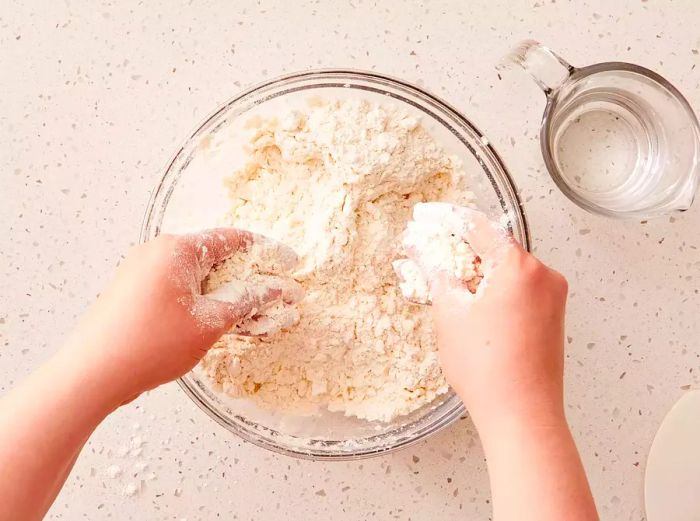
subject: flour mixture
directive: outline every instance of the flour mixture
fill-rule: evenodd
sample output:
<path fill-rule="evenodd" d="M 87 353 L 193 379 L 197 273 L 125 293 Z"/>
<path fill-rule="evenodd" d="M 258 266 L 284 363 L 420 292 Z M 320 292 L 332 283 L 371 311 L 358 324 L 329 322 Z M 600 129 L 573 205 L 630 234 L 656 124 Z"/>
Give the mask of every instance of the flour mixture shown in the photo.
<path fill-rule="evenodd" d="M 358 100 L 315 102 L 303 111 L 293 111 L 276 120 L 252 121 L 247 164 L 228 179 L 231 207 L 228 224 L 265 234 L 291 246 L 301 257 L 293 278 L 302 285 L 307 295 L 298 305 L 298 324 L 266 338 L 225 337 L 202 359 L 201 368 L 223 393 L 252 400 L 262 407 L 303 415 L 324 408 L 369 420 L 387 421 L 421 407 L 448 390 L 439 365 L 428 308 L 408 303 L 401 294 L 391 265 L 401 252 L 400 236 L 417 202 L 442 200 L 465 205 L 473 196 L 464 187 L 464 175 L 457 160 L 447 155 L 415 118 L 389 103 L 380 105 Z"/>

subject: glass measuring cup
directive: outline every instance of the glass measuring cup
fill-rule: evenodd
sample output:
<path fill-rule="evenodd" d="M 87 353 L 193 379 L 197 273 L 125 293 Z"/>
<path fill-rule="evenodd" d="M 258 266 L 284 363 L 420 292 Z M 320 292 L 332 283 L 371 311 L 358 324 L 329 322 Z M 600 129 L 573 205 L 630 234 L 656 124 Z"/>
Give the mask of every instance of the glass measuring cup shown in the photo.
<path fill-rule="evenodd" d="M 518 45 L 508 57 L 508 61 L 520 66 L 530 75 L 545 93 L 547 101 L 540 132 L 541 149 L 547 169 L 555 182 L 567 197 L 586 210 L 606 216 L 644 218 L 689 208 L 696 192 L 700 175 L 700 125 L 688 102 L 676 88 L 656 73 L 641 66 L 620 62 L 607 62 L 580 68 L 572 66 L 548 48 L 533 40 L 527 40 Z"/>

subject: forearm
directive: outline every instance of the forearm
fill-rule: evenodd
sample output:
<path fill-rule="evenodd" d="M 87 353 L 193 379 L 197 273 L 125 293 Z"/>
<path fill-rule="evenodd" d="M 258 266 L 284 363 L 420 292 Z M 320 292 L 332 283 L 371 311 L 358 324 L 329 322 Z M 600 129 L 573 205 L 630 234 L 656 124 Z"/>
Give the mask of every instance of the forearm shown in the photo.
<path fill-rule="evenodd" d="M 0 520 L 21 519 L 26 520 L 41 519 L 62 486 L 82 447 L 97 426 L 119 403 L 119 390 L 102 381 L 99 372 L 75 357 L 75 353 L 64 349 L 0 401 L 0 501 L 4 507 L 0 510 Z"/>
<path fill-rule="evenodd" d="M 507 419 L 481 426 L 479 430 L 487 459 L 492 491 L 495 521 L 558 521 L 564 519 L 571 521 L 594 521 L 598 519 L 595 506 L 579 455 L 563 415 L 550 421 L 537 422 Z"/>

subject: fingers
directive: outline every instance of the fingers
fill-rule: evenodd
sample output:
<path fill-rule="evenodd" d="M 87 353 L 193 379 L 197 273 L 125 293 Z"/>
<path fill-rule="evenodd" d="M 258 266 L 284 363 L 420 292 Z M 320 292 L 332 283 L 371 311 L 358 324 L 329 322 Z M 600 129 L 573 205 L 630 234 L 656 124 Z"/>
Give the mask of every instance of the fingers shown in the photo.
<path fill-rule="evenodd" d="M 236 334 L 262 335 L 291 325 L 299 320 L 298 311 L 290 306 L 304 298 L 304 289 L 290 277 L 275 275 L 255 274 L 246 276 L 245 280 L 234 279 L 224 283 L 204 295 L 195 295 L 193 312 L 204 329 L 222 334 L 235 326 L 240 326 L 240 332 L 233 330 Z M 193 261 L 197 268 L 193 274 L 199 284 L 207 277 L 213 267 L 237 254 L 246 256 L 239 258 L 231 258 L 229 262 L 244 262 L 265 273 L 288 273 L 297 265 L 298 258 L 295 252 L 287 246 L 262 235 L 232 228 L 219 228 L 205 231 L 201 233 L 182 236 L 184 249 L 197 259 Z M 268 317 L 265 311 L 276 306 L 281 308 L 275 317 Z"/>
<path fill-rule="evenodd" d="M 279 300 L 286 304 L 295 304 L 304 298 L 304 292 L 303 287 L 291 278 L 267 275 L 254 275 L 245 280 L 239 280 L 235 279 L 225 283 L 212 291 L 203 295 L 210 299 L 236 304 L 242 301 L 260 299 L 260 305 L 257 309 L 262 309 L 264 304 Z M 272 300 L 265 301 L 265 297 L 271 290 L 276 295 Z"/>
<path fill-rule="evenodd" d="M 245 336 L 262 336 L 274 334 L 285 328 L 292 326 L 299 320 L 299 312 L 293 305 L 300 301 L 304 296 L 304 290 L 296 281 L 283 277 L 264 275 L 256 275 L 244 281 L 238 280 L 230 281 L 202 297 L 206 300 L 227 306 L 220 306 L 220 311 L 227 314 L 227 327 L 224 331 L 231 329 L 232 333 Z"/>
<path fill-rule="evenodd" d="M 519 244 L 512 237 L 500 224 L 489 219 L 483 212 L 467 207 L 461 207 L 446 203 L 431 203 L 418 203 L 414 208 L 414 218 L 418 226 L 429 227 L 441 227 L 448 230 L 465 241 L 478 258 L 480 272 L 487 277 L 501 261 L 512 247 L 520 248 Z M 469 288 L 471 292 L 475 288 Z"/>
<path fill-rule="evenodd" d="M 215 264 L 222 261 L 233 253 L 244 247 L 247 243 L 252 242 L 252 233 L 234 228 L 216 228 L 203 231 L 200 233 L 194 233 L 183 235 L 182 239 L 184 246 L 190 249 L 195 253 L 197 259 L 202 267 L 206 267 L 206 273 Z"/>
<path fill-rule="evenodd" d="M 414 220 L 408 223 L 402 239 L 403 246 L 408 255 L 429 282 L 439 273 L 448 273 L 455 282 L 465 283 L 481 275 L 479 267 L 481 263 L 479 256 L 464 238 L 468 225 L 458 207 L 445 203 L 425 203 L 414 206 Z M 400 268 L 406 280 L 419 280 L 413 264 L 400 264 Z"/>
<path fill-rule="evenodd" d="M 256 275 L 249 278 L 248 281 L 253 284 L 266 286 L 275 289 L 279 289 L 281 292 L 281 299 L 284 304 L 293 304 L 297 303 L 303 299 L 305 295 L 305 291 L 301 285 L 291 278 L 271 275 Z"/>
<path fill-rule="evenodd" d="M 195 295 L 191 312 L 200 328 L 206 333 L 213 333 L 219 336 L 228 330 L 235 324 L 247 317 L 256 313 L 261 309 L 280 299 L 283 290 L 277 288 L 249 289 L 239 292 L 233 300 L 215 299 L 200 295 Z"/>
<path fill-rule="evenodd" d="M 290 272 L 297 264 L 299 259 L 296 253 L 288 246 L 263 235 L 235 228 L 214 228 L 203 232 L 189 234 L 182 236 L 185 247 L 193 252 L 199 264 L 202 280 L 213 267 L 223 261 L 238 251 L 245 252 L 255 258 L 284 272 Z"/>
<path fill-rule="evenodd" d="M 271 273 L 282 273 L 287 274 L 294 270 L 299 262 L 299 258 L 295 251 L 285 244 L 260 234 L 245 232 L 249 235 L 244 242 L 240 250 L 245 252 L 258 262 L 264 264 Z"/>
<path fill-rule="evenodd" d="M 270 336 L 275 334 L 284 329 L 291 327 L 299 321 L 300 315 L 298 310 L 295 307 L 278 304 L 265 310 L 263 313 L 246 318 L 234 326 L 232 333 L 243 336 Z"/>
<path fill-rule="evenodd" d="M 432 223 L 439 223 L 448 228 L 454 233 L 460 235 L 482 259 L 513 243 L 513 239 L 502 226 L 491 220 L 482 212 L 471 208 L 456 206 L 448 203 L 436 202 L 415 204 L 413 215 L 414 221 L 426 225 Z"/>
<path fill-rule="evenodd" d="M 483 212 L 442 202 L 431 202 L 414 205 L 413 220 L 408 223 L 401 241 L 409 258 L 396 261 L 393 266 L 400 280 L 399 288 L 407 299 L 416 303 L 432 303 L 435 291 L 441 292 L 440 288 L 449 286 L 464 296 L 478 294 L 483 277 L 492 270 L 505 249 L 514 242 L 502 226 L 489 220 Z"/>

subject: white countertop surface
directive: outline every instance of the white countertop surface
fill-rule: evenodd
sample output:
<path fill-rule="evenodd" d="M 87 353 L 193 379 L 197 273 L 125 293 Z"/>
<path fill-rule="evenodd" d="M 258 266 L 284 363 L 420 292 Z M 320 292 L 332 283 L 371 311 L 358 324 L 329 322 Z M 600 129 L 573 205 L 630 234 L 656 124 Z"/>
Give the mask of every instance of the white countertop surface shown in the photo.
<path fill-rule="evenodd" d="M 644 520 L 643 481 L 646 454 L 661 419 L 684 390 L 700 384 L 700 203 L 688 212 L 644 223 L 613 221 L 585 214 L 560 195 L 544 169 L 537 136 L 545 96 L 517 70 L 498 77 L 493 65 L 518 40 L 534 37 L 548 44 L 575 65 L 611 60 L 637 62 L 664 74 L 700 110 L 700 3 L 694 0 L 564 1 L 545 0 L 285 2 L 219 1 L 90 2 L 77 0 L 5 2 L 0 12 L 0 248 L 0 392 L 4 392 L 47 358 L 106 282 L 122 254 L 137 240 L 146 203 L 167 159 L 207 114 L 247 85 L 288 72 L 317 67 L 346 67 L 375 70 L 417 83 L 449 101 L 479 125 L 503 157 L 521 191 L 538 256 L 568 275 L 570 287 L 566 378 L 568 413 L 603 520 Z M 485 462 L 474 428 L 467 419 L 406 451 L 359 462 L 316 463 L 275 455 L 236 439 L 198 410 L 174 383 L 139 398 L 110 417 L 91 438 L 48 519 L 225 520 L 489 519 L 491 508 Z M 135 435 L 143 441 L 141 454 L 120 456 Z M 123 490 L 131 481 L 141 487 L 134 496 L 123 496 Z M 125 472 L 112 479 L 106 469 L 116 463 Z"/>

